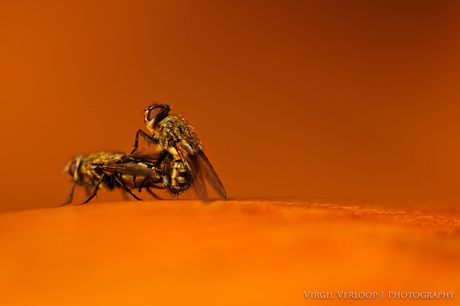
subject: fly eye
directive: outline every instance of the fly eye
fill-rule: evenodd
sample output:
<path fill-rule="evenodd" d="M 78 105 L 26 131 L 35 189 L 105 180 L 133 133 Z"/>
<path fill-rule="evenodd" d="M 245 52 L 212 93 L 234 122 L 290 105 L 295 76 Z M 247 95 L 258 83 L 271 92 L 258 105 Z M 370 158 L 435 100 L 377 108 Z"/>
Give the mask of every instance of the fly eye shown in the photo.
<path fill-rule="evenodd" d="M 170 111 L 170 107 L 168 105 L 164 104 L 155 104 L 151 106 L 146 110 L 145 115 L 144 121 L 147 127 L 151 128 L 152 129 L 158 126 L 159 122 L 160 122 L 167 117 Z"/>
<path fill-rule="evenodd" d="M 148 121 L 151 121 L 155 119 L 162 110 L 163 112 L 164 107 L 161 105 L 156 105 L 148 109 L 148 111 L 146 117 Z"/>
<path fill-rule="evenodd" d="M 73 177 L 76 170 L 76 161 L 73 161 L 70 165 L 68 169 L 68 174 L 72 177 Z"/>

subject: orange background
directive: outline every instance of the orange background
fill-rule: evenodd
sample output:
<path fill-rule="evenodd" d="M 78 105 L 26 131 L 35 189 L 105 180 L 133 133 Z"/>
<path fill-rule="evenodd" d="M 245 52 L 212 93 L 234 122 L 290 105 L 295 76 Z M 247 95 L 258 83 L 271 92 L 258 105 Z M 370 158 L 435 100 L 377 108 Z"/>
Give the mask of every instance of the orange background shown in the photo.
<path fill-rule="evenodd" d="M 95 1 L 43 1 L 37 2 L 3 1 L 0 7 L 2 119 L 0 123 L 2 172 L 1 178 L 2 211 L 41 207 L 63 203 L 72 185 L 60 172 L 65 163 L 72 155 L 99 150 L 130 151 L 137 128 L 143 128 L 143 110 L 153 101 L 169 103 L 194 126 L 231 198 L 303 198 L 320 197 L 396 199 L 455 204 L 459 200 L 460 146 L 459 93 L 460 65 L 460 5 L 457 1 L 368 1 L 357 1 Z M 121 199 L 119 193 L 101 193 L 100 200 Z M 83 191 L 78 189 L 77 200 L 83 199 Z"/>

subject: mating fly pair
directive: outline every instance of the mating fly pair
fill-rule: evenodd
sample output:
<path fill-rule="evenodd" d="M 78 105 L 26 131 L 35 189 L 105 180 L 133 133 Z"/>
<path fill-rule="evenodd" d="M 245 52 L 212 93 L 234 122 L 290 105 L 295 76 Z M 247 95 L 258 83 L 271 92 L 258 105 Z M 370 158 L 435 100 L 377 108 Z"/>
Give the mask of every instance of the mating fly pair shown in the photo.
<path fill-rule="evenodd" d="M 110 152 L 98 152 L 85 155 L 76 156 L 69 160 L 65 168 L 65 172 L 74 183 L 71 190 L 68 201 L 64 205 L 72 201 L 74 189 L 77 184 L 86 187 L 89 197 L 83 204 L 88 202 L 96 195 L 99 188 L 103 187 L 111 190 L 117 188 L 124 190 L 135 198 L 140 200 L 130 189 L 146 190 L 155 197 L 161 199 L 150 189 L 164 189 L 175 195 L 180 195 L 191 186 L 199 198 L 205 202 L 209 201 L 206 190 L 205 178 L 223 201 L 228 199 L 223 185 L 203 151 L 203 146 L 195 134 L 192 127 L 186 123 L 184 119 L 178 115 L 169 115 L 170 106 L 163 104 L 155 104 L 145 109 L 144 122 L 151 134 L 150 135 L 141 130 L 137 131 L 133 151 L 129 154 Z M 156 151 L 152 153 L 146 153 L 138 152 L 139 135 L 146 141 L 148 145 L 152 145 Z"/>

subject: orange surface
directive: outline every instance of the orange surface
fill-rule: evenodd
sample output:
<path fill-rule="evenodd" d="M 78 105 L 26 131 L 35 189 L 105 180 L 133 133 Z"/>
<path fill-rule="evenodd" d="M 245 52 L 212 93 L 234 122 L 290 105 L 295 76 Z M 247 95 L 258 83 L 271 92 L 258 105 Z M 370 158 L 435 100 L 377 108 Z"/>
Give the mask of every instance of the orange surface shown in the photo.
<path fill-rule="evenodd" d="M 455 292 L 459 294 L 460 219 L 456 216 L 351 206 L 308 203 L 245 201 L 214 202 L 209 205 L 196 201 L 120 202 L 37 210 L 0 215 L 0 284 L 0 301 L 5 305 L 286 305 L 358 304 L 356 300 L 343 300 L 336 298 L 328 301 L 306 300 L 302 291 L 376 291 L 380 295 L 382 291 Z M 458 295 L 452 300 L 385 300 L 385 304 L 458 305 Z M 382 305 L 381 299 L 358 303 Z"/>

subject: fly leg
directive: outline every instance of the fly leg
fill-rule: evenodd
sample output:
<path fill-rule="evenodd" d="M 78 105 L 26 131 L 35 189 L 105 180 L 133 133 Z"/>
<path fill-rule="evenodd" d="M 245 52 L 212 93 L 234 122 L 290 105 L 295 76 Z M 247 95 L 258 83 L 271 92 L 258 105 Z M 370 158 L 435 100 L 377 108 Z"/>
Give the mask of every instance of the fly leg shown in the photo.
<path fill-rule="evenodd" d="M 71 203 L 73 199 L 73 196 L 76 184 L 78 183 L 75 181 L 72 186 L 71 189 L 68 199 L 66 202 L 58 206 L 59 207 L 61 207 Z"/>
<path fill-rule="evenodd" d="M 95 187 L 95 188 L 92 194 L 87 200 L 80 204 L 81 205 L 83 205 L 87 203 L 94 197 L 97 195 L 97 192 L 101 183 L 105 176 L 105 174 L 102 174 L 100 179 Z"/>
<path fill-rule="evenodd" d="M 122 195 L 125 201 L 129 201 L 130 199 L 130 198 L 127 194 L 125 190 L 122 190 Z"/>
<path fill-rule="evenodd" d="M 148 135 L 143 131 L 142 130 L 138 130 L 136 133 L 135 141 L 134 146 L 134 148 L 130 154 L 131 155 L 137 151 L 138 149 L 139 135 L 150 144 L 150 143 L 154 143 L 153 137 L 152 137 Z"/>
<path fill-rule="evenodd" d="M 117 181 L 124 189 L 126 191 L 136 199 L 136 200 L 141 201 L 143 200 L 141 199 L 134 194 L 131 190 L 131 189 L 128 188 L 125 183 L 121 177 L 121 174 L 120 177 L 116 177 L 115 175 L 115 178 Z"/>
<path fill-rule="evenodd" d="M 147 192 L 157 199 L 160 200 L 164 200 L 164 199 L 155 194 L 153 191 L 151 191 L 149 187 L 146 187 Z M 164 189 L 163 188 L 156 186 L 152 186 L 152 187 L 160 189 Z"/>

